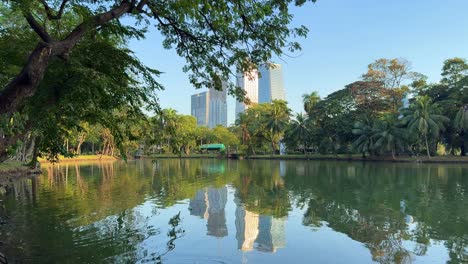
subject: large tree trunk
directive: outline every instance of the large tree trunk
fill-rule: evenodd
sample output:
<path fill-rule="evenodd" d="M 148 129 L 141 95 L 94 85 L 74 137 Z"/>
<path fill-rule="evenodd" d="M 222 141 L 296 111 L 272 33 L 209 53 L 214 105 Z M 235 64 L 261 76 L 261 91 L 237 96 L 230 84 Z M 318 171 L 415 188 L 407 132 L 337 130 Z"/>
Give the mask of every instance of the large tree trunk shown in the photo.
<path fill-rule="evenodd" d="M 64 39 L 60 41 L 52 41 L 43 28 L 40 28 L 40 25 L 32 23 L 28 20 L 31 26 L 46 42 L 42 41 L 37 44 L 20 73 L 0 92 L 0 115 L 15 112 L 19 110 L 26 99 L 34 95 L 40 82 L 43 78 L 51 59 L 58 56 L 66 58 L 70 52 L 82 38 L 86 32 L 121 16 L 131 10 L 131 4 L 127 1 L 123 1 L 120 5 L 107 12 L 99 14 L 85 21 L 79 25 Z M 48 38 L 43 37 L 45 33 Z"/>
<path fill-rule="evenodd" d="M 32 21 L 28 20 L 32 28 L 45 41 L 40 41 L 36 46 L 19 74 L 8 84 L 2 89 L 0 89 L 0 115 L 3 115 L 19 111 L 27 98 L 31 97 L 35 94 L 40 83 L 44 76 L 51 59 L 58 57 L 66 58 L 70 52 L 82 38 L 86 32 L 117 18 L 130 11 L 132 6 L 129 1 L 122 1 L 120 5 L 107 12 L 101 13 L 85 21 L 79 25 L 64 39 L 60 41 L 53 41 L 39 24 Z M 23 135 L 14 135 L 10 137 L 0 137 L 0 163 L 8 159 L 7 149 Z M 146 1 L 141 1 L 137 7 L 140 11 Z"/>
<path fill-rule="evenodd" d="M 31 54 L 23 69 L 0 93 L 0 114 L 12 113 L 18 110 L 25 99 L 32 96 L 36 91 L 37 87 L 42 79 L 50 61 L 53 56 L 52 45 L 44 42 L 39 42 L 34 50 Z"/>

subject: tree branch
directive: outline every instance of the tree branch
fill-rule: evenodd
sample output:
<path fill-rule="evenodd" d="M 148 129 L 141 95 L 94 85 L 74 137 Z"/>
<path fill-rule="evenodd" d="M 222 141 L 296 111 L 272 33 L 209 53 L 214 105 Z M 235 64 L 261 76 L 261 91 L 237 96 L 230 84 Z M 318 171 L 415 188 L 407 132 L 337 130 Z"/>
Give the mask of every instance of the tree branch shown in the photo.
<path fill-rule="evenodd" d="M 26 19 L 28 23 L 31 27 L 39 36 L 42 40 L 48 43 L 51 43 L 53 40 L 50 35 L 46 32 L 45 28 L 40 25 L 34 18 L 30 12 L 24 14 Z"/>
<path fill-rule="evenodd" d="M 63 13 L 66 5 L 69 0 L 62 0 L 62 2 L 60 6 L 59 11 L 56 15 L 54 15 L 52 10 L 48 5 L 46 1 L 47 0 L 40 0 L 40 1 L 44 7 L 45 10 L 48 18 L 51 20 L 57 20 L 61 19 Z"/>
<path fill-rule="evenodd" d="M 54 52 L 54 54 L 60 54 L 68 51 L 75 46 L 77 42 L 81 39 L 88 30 L 102 25 L 112 20 L 120 17 L 131 10 L 132 4 L 126 0 L 124 0 L 120 5 L 106 12 L 96 15 L 89 20 L 83 22 L 74 29 L 64 40 L 60 42 L 57 48 Z"/>
<path fill-rule="evenodd" d="M 144 6 L 147 4 L 148 0 L 141 0 L 140 2 L 136 7 L 137 12 L 141 12 Z"/>

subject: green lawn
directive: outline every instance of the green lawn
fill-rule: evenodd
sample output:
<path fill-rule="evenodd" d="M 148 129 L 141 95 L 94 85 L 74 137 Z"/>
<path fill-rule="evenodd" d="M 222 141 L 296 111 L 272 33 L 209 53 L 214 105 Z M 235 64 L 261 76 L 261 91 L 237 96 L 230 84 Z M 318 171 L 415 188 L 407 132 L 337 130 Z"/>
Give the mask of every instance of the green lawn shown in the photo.
<path fill-rule="evenodd" d="M 59 156 L 59 161 L 62 162 L 85 161 L 92 161 L 96 160 L 105 161 L 116 160 L 116 158 L 111 156 L 99 155 L 78 155 L 71 158 L 67 158 L 62 156 Z M 39 162 L 44 163 L 50 162 L 48 160 L 43 158 L 38 158 Z"/>
<path fill-rule="evenodd" d="M 27 170 L 29 168 L 22 163 L 23 162 L 12 161 L 8 161 L 6 162 L 0 163 L 0 174 L 3 173 L 8 173 L 12 172 L 19 171 Z"/>
<path fill-rule="evenodd" d="M 180 157 L 180 158 L 214 158 L 218 157 L 218 154 L 202 154 L 194 153 L 189 155 L 183 154 Z M 144 157 L 151 158 L 179 158 L 179 157 L 178 155 L 172 154 L 152 154 Z"/>

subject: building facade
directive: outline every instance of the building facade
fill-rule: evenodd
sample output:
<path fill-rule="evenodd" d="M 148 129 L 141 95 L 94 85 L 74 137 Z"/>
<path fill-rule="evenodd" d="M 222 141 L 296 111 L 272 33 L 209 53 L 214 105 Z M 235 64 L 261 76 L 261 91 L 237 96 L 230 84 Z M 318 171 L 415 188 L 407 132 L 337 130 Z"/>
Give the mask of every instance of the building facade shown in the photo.
<path fill-rule="evenodd" d="M 191 96 L 191 115 L 197 119 L 197 125 L 202 126 L 206 126 L 210 128 L 214 128 L 218 125 L 227 126 L 227 88 L 225 84 L 223 84 L 223 90 L 219 91 L 214 89 L 209 89 L 209 91 L 196 94 Z"/>
<path fill-rule="evenodd" d="M 259 80 L 259 97 L 258 103 L 269 103 L 273 100 L 286 100 L 285 93 L 283 77 L 282 68 L 280 64 L 270 64 L 268 65 L 264 65 L 259 68 L 260 75 Z"/>
<path fill-rule="evenodd" d="M 236 85 L 242 89 L 246 91 L 246 96 L 250 101 L 251 105 L 259 102 L 258 98 L 259 94 L 258 83 L 258 70 L 254 70 L 249 73 L 238 74 L 236 78 Z M 237 118 L 239 114 L 244 112 L 249 106 L 243 102 L 236 101 L 236 109 L 235 113 Z"/>
<path fill-rule="evenodd" d="M 227 126 L 227 84 L 223 83 L 222 89 L 224 90 L 220 91 L 213 89 L 209 89 L 209 100 L 208 127 L 213 128 L 218 125 Z"/>
<path fill-rule="evenodd" d="M 195 117 L 197 121 L 197 125 L 200 126 L 208 126 L 209 114 L 209 96 L 208 92 L 204 92 L 196 94 L 195 94 L 191 96 L 191 115 Z"/>

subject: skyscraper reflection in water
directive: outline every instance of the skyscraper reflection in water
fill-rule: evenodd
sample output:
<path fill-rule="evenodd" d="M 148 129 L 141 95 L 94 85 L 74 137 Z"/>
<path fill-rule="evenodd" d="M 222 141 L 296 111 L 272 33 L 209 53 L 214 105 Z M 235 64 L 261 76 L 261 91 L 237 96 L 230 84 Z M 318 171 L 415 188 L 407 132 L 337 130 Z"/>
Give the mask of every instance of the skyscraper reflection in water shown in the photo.
<path fill-rule="evenodd" d="M 260 215 L 256 213 L 248 211 L 240 202 L 238 198 L 235 198 L 235 202 L 237 206 L 235 215 L 236 217 L 235 223 L 236 227 L 236 237 L 238 244 L 238 249 L 245 251 L 250 251 L 254 249 L 265 252 L 276 252 L 277 249 L 285 247 L 285 219 L 282 218 L 278 219 L 268 215 Z"/>
<path fill-rule="evenodd" d="M 191 215 L 195 215 L 207 220 L 207 235 L 217 237 L 223 237 L 228 235 L 228 231 L 226 225 L 225 208 L 227 201 L 227 187 L 217 188 L 213 188 L 209 187 L 198 191 L 197 192 L 194 198 L 190 200 L 189 207 L 190 212 L 191 210 Z"/>
<path fill-rule="evenodd" d="M 235 214 L 236 218 L 235 220 L 236 232 L 236 237 L 238 244 L 238 249 L 245 251 L 251 251 L 253 248 L 254 242 L 259 232 L 258 228 L 259 220 L 259 215 L 255 213 L 247 211 L 244 206 L 240 202 L 237 196 L 234 200 L 235 204 L 237 205 Z"/>

